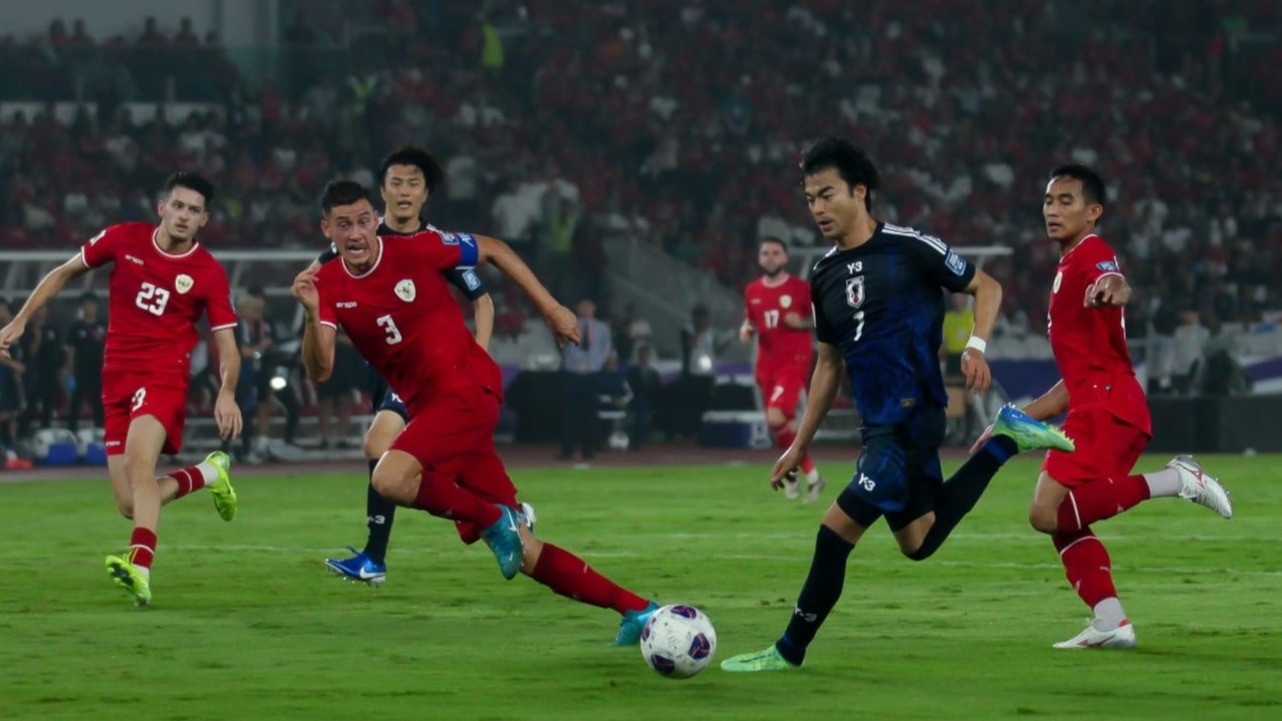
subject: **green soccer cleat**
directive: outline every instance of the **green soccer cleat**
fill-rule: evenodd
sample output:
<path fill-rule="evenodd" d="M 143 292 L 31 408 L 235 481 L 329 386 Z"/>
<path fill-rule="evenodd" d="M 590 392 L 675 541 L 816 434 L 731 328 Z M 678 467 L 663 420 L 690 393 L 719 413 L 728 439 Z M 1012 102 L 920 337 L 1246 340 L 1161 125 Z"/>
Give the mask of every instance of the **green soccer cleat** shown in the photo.
<path fill-rule="evenodd" d="M 782 657 L 779 653 L 776 646 L 773 645 L 767 649 L 759 652 L 742 654 L 732 657 L 721 662 L 722 671 L 733 672 L 789 671 L 799 670 L 801 666 L 790 662 Z"/>
<path fill-rule="evenodd" d="M 221 451 L 215 451 L 207 456 L 204 462 L 217 469 L 218 477 L 216 481 L 208 486 L 211 495 L 217 512 L 224 521 L 232 521 L 236 515 L 238 504 L 237 496 L 230 482 L 230 472 L 231 459 L 227 454 Z"/>
<path fill-rule="evenodd" d="M 1071 453 L 1075 448 L 1073 441 L 1057 428 L 1041 421 L 1037 421 L 1011 405 L 1005 405 L 999 412 L 993 426 L 993 436 L 1001 435 L 1011 438 L 1016 444 L 1019 453 L 1040 449 L 1054 449 Z"/>
<path fill-rule="evenodd" d="M 150 588 L 149 577 L 124 556 L 107 556 L 105 563 L 107 571 L 117 585 L 121 586 L 133 596 L 135 606 L 145 606 L 150 604 L 152 596 Z"/>

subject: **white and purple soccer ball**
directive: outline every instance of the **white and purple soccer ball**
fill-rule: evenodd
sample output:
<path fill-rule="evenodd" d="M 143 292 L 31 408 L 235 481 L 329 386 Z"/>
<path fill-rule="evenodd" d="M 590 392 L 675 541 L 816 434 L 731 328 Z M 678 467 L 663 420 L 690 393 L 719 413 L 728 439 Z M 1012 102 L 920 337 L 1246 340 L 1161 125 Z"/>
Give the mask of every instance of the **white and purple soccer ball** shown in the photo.
<path fill-rule="evenodd" d="M 715 630 L 708 616 L 695 607 L 687 605 L 667 605 L 654 612 L 643 627 L 640 639 L 640 650 L 647 664 L 658 673 L 668 678 L 681 679 L 692 677 L 709 665 L 715 653 L 717 639 Z"/>

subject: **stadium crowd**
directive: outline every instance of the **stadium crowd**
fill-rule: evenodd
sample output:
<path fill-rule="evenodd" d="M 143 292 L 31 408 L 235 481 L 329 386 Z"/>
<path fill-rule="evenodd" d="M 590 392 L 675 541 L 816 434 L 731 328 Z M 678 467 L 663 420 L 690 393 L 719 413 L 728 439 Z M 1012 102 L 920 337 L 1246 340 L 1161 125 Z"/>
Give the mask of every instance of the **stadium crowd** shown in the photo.
<path fill-rule="evenodd" d="M 433 221 L 504 236 L 559 273 L 553 288 L 569 299 L 604 296 L 601 243 L 613 234 L 638 236 L 737 289 L 755 276 L 756 239 L 768 232 L 798 244 L 816 241 L 796 184 L 798 149 L 821 134 L 856 138 L 887 171 L 877 210 L 885 219 L 922 228 L 956 245 L 1007 245 L 1014 253 L 987 268 L 1007 285 L 1003 313 L 1009 332 L 1036 335 L 1044 331 L 1047 280 L 1057 259 L 1040 226 L 1039 205 L 1045 173 L 1061 159 L 1094 165 L 1105 175 L 1113 201 L 1102 226 L 1140 292 L 1127 317 L 1131 335 L 1176 338 L 1180 324 L 1204 325 L 1210 338 L 1225 324 L 1255 323 L 1282 303 L 1274 278 L 1282 275 L 1282 178 L 1276 171 L 1282 98 L 1282 20 L 1270 0 L 1065 1 L 769 2 L 565 2 L 530 5 L 510 0 L 470 4 L 384 0 L 363 4 L 321 0 L 282 3 L 281 46 L 268 62 L 241 62 L 214 37 L 148 23 L 137 37 L 91 38 L 77 20 L 55 22 L 41 38 L 0 37 L 0 102 L 88 101 L 64 123 L 50 109 L 9 111 L 0 121 L 0 244 L 7 248 L 71 248 L 108 223 L 153 217 L 151 189 L 176 166 L 212 176 L 221 195 L 202 237 L 213 247 L 316 248 L 316 198 L 325 181 L 339 173 L 374 185 L 370 165 L 402 142 L 424 143 L 443 159 L 450 183 L 428 209 Z M 518 331 L 525 313 L 500 285 L 498 333 Z M 131 107 L 164 99 L 191 105 L 161 104 L 146 122 L 134 118 Z"/>

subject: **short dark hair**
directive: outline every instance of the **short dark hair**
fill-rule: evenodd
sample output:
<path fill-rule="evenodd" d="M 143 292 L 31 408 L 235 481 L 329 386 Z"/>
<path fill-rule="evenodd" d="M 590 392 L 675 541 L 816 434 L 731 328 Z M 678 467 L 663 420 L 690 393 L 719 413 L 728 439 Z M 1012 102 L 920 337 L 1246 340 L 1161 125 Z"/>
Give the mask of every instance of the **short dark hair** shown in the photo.
<path fill-rule="evenodd" d="M 780 238 L 772 236 L 762 236 L 759 240 L 759 245 L 764 245 L 768 243 L 773 243 L 779 245 L 784 251 L 786 255 L 788 252 L 788 245 Z"/>
<path fill-rule="evenodd" d="M 1102 206 L 1106 204 L 1106 188 L 1103 180 L 1097 172 L 1087 166 L 1079 164 L 1065 164 L 1054 169 L 1050 176 L 1051 180 L 1062 177 L 1077 179 L 1082 183 L 1083 197 L 1087 204 L 1098 204 Z"/>
<path fill-rule="evenodd" d="M 183 187 L 203 195 L 206 211 L 212 203 L 214 198 L 214 186 L 209 180 L 198 174 L 186 171 L 177 171 L 169 176 L 164 185 L 164 196 L 168 197 L 175 187 Z"/>
<path fill-rule="evenodd" d="M 444 169 L 438 160 L 427 150 L 419 146 L 406 145 L 389 154 L 381 162 L 378 174 L 380 186 L 386 182 L 387 173 L 392 165 L 411 165 L 420 169 L 424 176 L 426 187 L 430 194 L 444 183 L 446 176 Z"/>
<path fill-rule="evenodd" d="M 828 137 L 818 142 L 806 152 L 801 163 L 801 167 L 803 178 L 831 168 L 836 169 L 839 175 L 850 186 L 852 194 L 855 185 L 862 185 L 866 187 L 865 208 L 871 212 L 873 191 L 880 187 L 880 177 L 875 165 L 864 151 L 846 140 L 833 137 Z"/>
<path fill-rule="evenodd" d="M 323 190 L 321 198 L 321 207 L 324 215 L 328 215 L 334 207 L 354 204 L 363 199 L 372 203 L 369 191 L 357 181 L 337 179 L 328 182 Z"/>

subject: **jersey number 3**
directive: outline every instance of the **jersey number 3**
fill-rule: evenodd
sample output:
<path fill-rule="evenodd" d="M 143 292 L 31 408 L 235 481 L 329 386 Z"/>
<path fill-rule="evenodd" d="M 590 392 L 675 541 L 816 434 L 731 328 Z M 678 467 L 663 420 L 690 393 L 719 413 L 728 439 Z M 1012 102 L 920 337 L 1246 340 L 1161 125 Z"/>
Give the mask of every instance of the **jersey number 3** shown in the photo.
<path fill-rule="evenodd" d="M 137 307 L 157 316 L 161 316 L 170 297 L 170 292 L 151 283 L 143 282 L 135 302 Z"/>
<path fill-rule="evenodd" d="M 402 336 L 398 328 L 397 328 L 391 315 L 389 314 L 377 318 L 376 321 L 379 326 L 383 328 L 387 336 L 385 340 L 388 345 L 393 345 L 402 341 Z"/>

